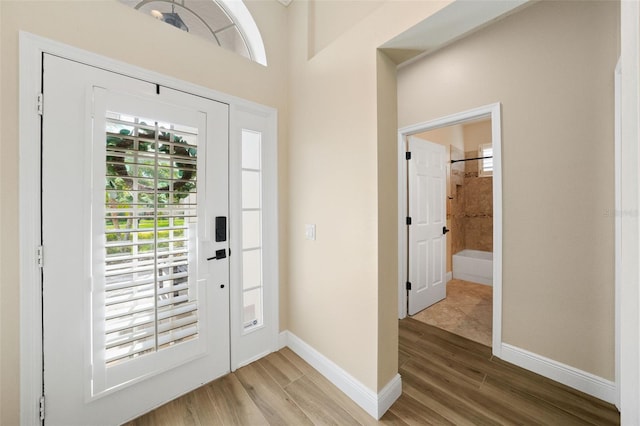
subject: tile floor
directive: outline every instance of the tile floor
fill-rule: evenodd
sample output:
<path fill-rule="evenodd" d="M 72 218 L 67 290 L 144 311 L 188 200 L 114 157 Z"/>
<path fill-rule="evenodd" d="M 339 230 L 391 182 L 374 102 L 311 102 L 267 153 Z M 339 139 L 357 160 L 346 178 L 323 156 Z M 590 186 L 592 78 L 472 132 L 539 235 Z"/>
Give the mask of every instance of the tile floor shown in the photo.
<path fill-rule="evenodd" d="M 492 287 L 461 280 L 450 280 L 447 285 L 447 298 L 419 312 L 411 317 L 417 320 L 467 338 L 490 347 L 492 343 Z"/>

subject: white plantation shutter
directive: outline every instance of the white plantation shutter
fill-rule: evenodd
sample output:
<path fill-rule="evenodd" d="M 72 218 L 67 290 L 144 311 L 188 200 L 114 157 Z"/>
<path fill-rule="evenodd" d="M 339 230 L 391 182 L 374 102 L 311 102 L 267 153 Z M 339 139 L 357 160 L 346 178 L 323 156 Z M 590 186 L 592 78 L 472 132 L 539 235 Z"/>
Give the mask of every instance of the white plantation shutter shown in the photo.
<path fill-rule="evenodd" d="M 479 176 L 491 176 L 493 171 L 493 151 L 492 144 L 480 144 L 478 151 L 478 156 L 482 158 L 483 157 L 492 157 L 490 158 L 484 158 L 479 161 Z"/>
<path fill-rule="evenodd" d="M 196 261 L 194 255 L 197 219 L 197 129 L 148 119 L 107 112 L 104 237 L 105 260 L 104 269 L 104 332 L 105 346 L 104 363 L 109 367 L 196 338 L 198 333 L 197 287 L 191 273 Z"/>

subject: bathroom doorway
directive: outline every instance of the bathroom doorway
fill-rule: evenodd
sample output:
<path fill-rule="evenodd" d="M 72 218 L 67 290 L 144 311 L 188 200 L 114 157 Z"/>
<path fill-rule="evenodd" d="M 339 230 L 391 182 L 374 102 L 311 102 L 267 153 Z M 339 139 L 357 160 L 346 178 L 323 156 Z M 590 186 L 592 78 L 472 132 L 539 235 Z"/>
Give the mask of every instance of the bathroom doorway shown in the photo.
<path fill-rule="evenodd" d="M 399 156 L 403 161 L 399 166 L 399 217 L 408 216 L 399 229 L 399 305 L 400 319 L 409 314 L 415 319 L 492 347 L 494 355 L 498 353 L 501 343 L 501 166 L 500 104 L 495 104 L 401 129 L 399 133 Z M 444 147 L 445 154 L 442 160 L 446 178 L 445 190 L 446 220 L 442 233 L 446 234 L 445 267 L 446 297 L 417 312 L 412 298 L 418 297 L 412 281 L 418 279 L 416 269 L 427 275 L 439 272 L 427 270 L 433 262 L 424 261 L 425 268 L 417 268 L 415 246 L 411 244 L 412 221 L 409 212 L 415 210 L 416 202 L 407 190 L 410 186 L 411 155 L 407 155 L 410 137 L 413 141 L 417 138 Z"/>

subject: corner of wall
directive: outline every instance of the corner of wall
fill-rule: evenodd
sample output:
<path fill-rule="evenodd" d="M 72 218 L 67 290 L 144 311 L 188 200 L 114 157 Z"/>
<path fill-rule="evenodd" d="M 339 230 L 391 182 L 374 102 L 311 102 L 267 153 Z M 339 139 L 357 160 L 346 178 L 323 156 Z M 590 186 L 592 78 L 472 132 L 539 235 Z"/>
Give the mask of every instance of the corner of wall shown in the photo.
<path fill-rule="evenodd" d="M 281 348 L 287 346 L 334 385 L 343 392 L 366 412 L 376 420 L 380 419 L 391 406 L 400 396 L 402 392 L 402 384 L 400 375 L 396 373 L 377 393 L 373 391 L 307 343 L 289 331 L 282 331 L 279 338 Z"/>
<path fill-rule="evenodd" d="M 398 271 L 397 198 L 398 200 L 396 149 L 397 125 L 397 94 L 396 65 L 386 54 L 378 49 L 377 54 L 377 124 L 378 212 L 378 377 L 378 390 L 382 389 L 398 372 L 397 349 L 398 345 L 397 280 Z"/>

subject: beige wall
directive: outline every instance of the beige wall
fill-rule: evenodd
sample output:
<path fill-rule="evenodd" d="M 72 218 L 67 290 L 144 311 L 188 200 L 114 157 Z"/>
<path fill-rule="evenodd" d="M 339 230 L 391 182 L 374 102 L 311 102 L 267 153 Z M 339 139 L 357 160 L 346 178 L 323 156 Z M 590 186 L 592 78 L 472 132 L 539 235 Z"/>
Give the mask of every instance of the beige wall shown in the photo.
<path fill-rule="evenodd" d="M 330 44 L 375 10 L 384 4 L 385 0 L 350 1 L 338 0 L 308 0 L 308 54 L 310 58 Z"/>
<path fill-rule="evenodd" d="M 390 226 L 398 222 L 397 204 L 391 201 L 397 199 L 397 164 L 395 160 L 397 153 L 396 141 L 397 135 L 397 103 L 396 64 L 384 53 L 380 51 L 377 54 L 377 158 L 378 172 L 377 181 L 378 189 L 377 198 L 378 218 L 378 274 L 377 279 L 378 309 L 377 370 L 378 391 L 385 386 L 390 379 L 398 373 L 398 355 L 394 348 L 398 348 L 397 298 L 398 256 L 398 245 L 397 226 Z"/>
<path fill-rule="evenodd" d="M 398 71 L 399 125 L 404 126 L 495 102 L 502 102 L 503 165 L 503 341 L 610 380 L 614 378 L 614 334 L 613 217 L 605 213 L 613 210 L 614 194 L 613 163 L 613 73 L 618 56 L 619 2 L 540 2 L 409 66 Z"/>
<path fill-rule="evenodd" d="M 481 120 L 483 121 L 473 122 L 463 126 L 464 148 L 464 152 L 473 151 L 477 152 L 479 145 L 487 143 L 491 143 L 492 133 L 491 124 L 491 120 Z"/>
<path fill-rule="evenodd" d="M 313 56 L 308 49 L 310 28 L 323 28 L 331 25 L 333 17 L 324 15 L 322 22 L 310 14 L 308 2 L 295 0 L 289 7 L 290 31 L 290 160 L 289 329 L 372 390 L 380 390 L 397 372 L 397 239 L 396 232 L 397 186 L 395 149 L 397 127 L 391 105 L 395 104 L 395 69 L 385 56 L 376 54 L 376 47 L 430 15 L 446 3 L 434 2 L 396 1 L 387 2 L 368 14 Z M 304 240 L 305 223 L 317 224 L 317 241 Z"/>
<path fill-rule="evenodd" d="M 0 344 L 3 350 L 0 367 L 1 425 L 18 425 L 19 409 L 19 324 L 18 189 L 17 184 L 18 168 L 18 31 L 22 30 L 217 90 L 278 108 L 279 114 L 279 150 L 280 222 L 285 225 L 287 221 L 287 94 L 287 10 L 275 1 L 245 1 L 255 18 L 265 43 L 269 64 L 266 68 L 224 50 L 207 41 L 177 30 L 114 1 L 13 1 L 5 0 L 0 2 L 1 26 L 1 89 L 2 127 L 0 146 L 0 189 L 2 204 L 0 208 L 0 293 Z M 282 307 L 281 326 L 287 328 L 286 251 L 287 235 L 285 226 L 281 226 Z M 165 57 L 169 51 L 171 55 L 170 61 Z"/>

